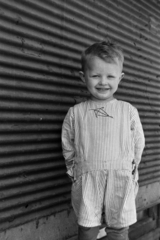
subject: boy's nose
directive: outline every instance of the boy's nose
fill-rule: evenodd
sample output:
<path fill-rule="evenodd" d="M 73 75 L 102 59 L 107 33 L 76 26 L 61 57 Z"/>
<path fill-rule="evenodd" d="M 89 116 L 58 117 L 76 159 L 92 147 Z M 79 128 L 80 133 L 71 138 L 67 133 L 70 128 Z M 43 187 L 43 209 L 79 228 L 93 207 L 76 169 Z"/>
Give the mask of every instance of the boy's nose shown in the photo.
<path fill-rule="evenodd" d="M 100 82 L 101 85 L 105 85 L 109 82 L 108 81 L 106 77 L 101 77 Z"/>

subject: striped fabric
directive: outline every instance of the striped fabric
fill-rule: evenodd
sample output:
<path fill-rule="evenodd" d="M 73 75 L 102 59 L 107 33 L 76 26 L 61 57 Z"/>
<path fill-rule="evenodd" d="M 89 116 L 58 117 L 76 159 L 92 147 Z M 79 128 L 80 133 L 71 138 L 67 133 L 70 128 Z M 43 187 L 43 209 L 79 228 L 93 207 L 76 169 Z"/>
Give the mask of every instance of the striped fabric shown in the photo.
<path fill-rule="evenodd" d="M 114 99 L 109 102 L 97 102 L 90 100 L 76 105 L 69 110 L 64 120 L 62 131 L 62 146 L 68 174 L 74 181 L 72 189 L 72 203 L 80 225 L 88 227 L 100 225 L 101 219 L 102 209 L 104 209 L 106 214 L 106 221 L 109 226 L 118 227 L 124 227 L 136 222 L 136 213 L 134 188 L 137 184 L 138 176 L 138 165 L 141 159 L 142 152 L 144 147 L 144 136 L 142 127 L 137 110 L 129 103 Z M 135 174 L 132 177 L 133 159 L 136 166 Z"/>

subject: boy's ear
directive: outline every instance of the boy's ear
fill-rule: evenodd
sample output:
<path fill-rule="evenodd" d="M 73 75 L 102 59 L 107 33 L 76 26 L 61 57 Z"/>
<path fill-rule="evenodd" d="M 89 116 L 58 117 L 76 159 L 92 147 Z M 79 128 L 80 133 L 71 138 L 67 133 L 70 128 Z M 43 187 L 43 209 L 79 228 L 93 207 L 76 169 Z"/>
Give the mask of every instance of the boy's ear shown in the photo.
<path fill-rule="evenodd" d="M 79 75 L 82 81 L 85 83 L 84 71 L 83 73 L 83 71 L 79 71 Z"/>
<path fill-rule="evenodd" d="M 119 82 L 122 80 L 125 74 L 122 72 L 120 77 Z"/>

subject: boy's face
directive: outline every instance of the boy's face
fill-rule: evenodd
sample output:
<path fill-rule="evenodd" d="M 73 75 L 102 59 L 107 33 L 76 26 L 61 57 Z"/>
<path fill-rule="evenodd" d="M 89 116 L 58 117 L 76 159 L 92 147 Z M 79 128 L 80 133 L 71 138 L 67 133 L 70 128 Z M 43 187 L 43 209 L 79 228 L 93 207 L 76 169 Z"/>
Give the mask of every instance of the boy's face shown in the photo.
<path fill-rule="evenodd" d="M 109 101 L 113 99 L 113 94 L 117 91 L 119 82 L 120 82 L 123 76 L 123 74 L 121 71 L 121 65 L 118 59 L 119 58 L 115 58 L 115 62 L 113 63 L 108 63 L 96 56 L 92 56 L 88 59 L 86 68 L 84 73 L 80 71 L 80 76 L 82 80 L 82 81 L 86 83 L 87 88 L 91 95 L 91 99 L 97 101 Z"/>

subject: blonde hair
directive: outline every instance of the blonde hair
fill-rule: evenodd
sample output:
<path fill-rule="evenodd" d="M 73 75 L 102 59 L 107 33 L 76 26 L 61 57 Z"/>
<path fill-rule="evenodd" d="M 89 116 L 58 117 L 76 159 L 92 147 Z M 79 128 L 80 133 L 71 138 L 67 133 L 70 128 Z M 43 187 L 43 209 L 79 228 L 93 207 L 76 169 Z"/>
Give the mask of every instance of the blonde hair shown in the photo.
<path fill-rule="evenodd" d="M 115 62 L 115 58 L 119 58 L 118 59 L 120 62 L 123 69 L 123 67 L 124 57 L 122 48 L 116 43 L 112 40 L 111 39 L 107 39 L 107 41 L 97 42 L 90 46 L 82 52 L 81 61 L 81 65 L 83 73 L 87 64 L 88 58 L 92 56 L 96 56 L 109 63 Z"/>

